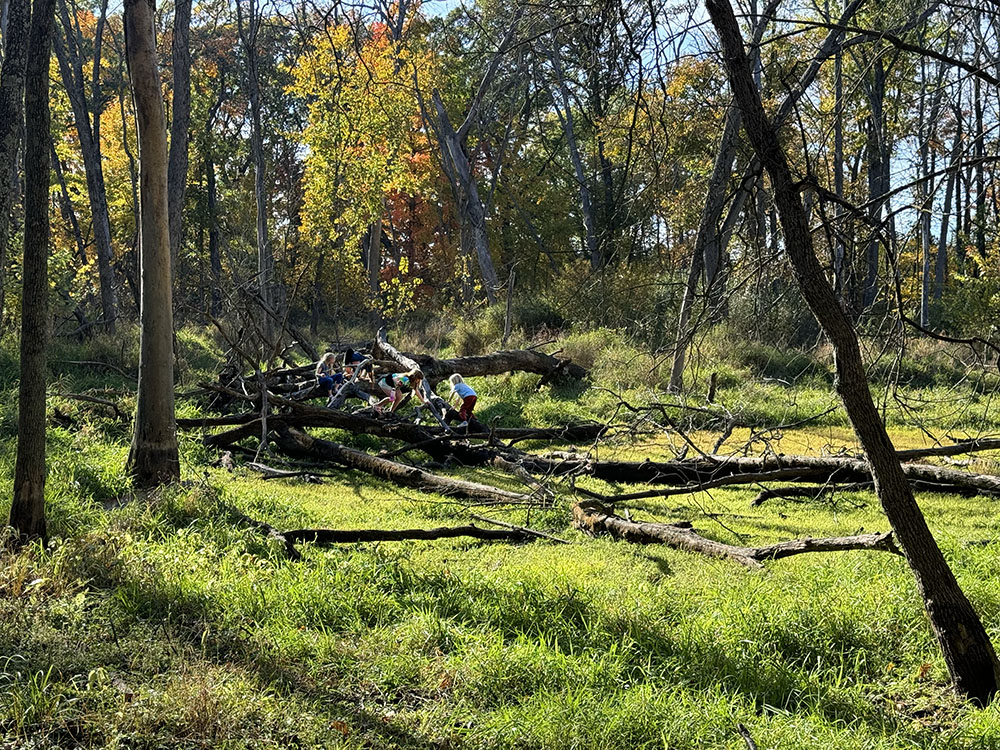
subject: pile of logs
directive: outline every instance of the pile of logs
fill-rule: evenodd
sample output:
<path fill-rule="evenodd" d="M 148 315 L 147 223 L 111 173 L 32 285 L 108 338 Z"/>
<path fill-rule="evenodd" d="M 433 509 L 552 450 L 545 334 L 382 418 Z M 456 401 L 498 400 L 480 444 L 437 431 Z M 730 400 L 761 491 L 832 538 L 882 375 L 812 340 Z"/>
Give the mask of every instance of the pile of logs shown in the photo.
<path fill-rule="evenodd" d="M 607 534 L 633 542 L 660 543 L 757 567 L 764 561 L 803 552 L 860 549 L 897 552 L 889 533 L 823 540 L 795 540 L 765 547 L 732 546 L 708 539 L 681 525 L 638 523 L 614 514 L 614 507 L 638 499 L 699 492 L 725 486 L 752 485 L 764 488 L 755 501 L 756 505 L 770 497 L 805 496 L 818 497 L 836 487 L 865 488 L 872 486 L 871 471 L 861 458 L 771 455 L 752 457 L 708 454 L 663 461 L 614 461 L 594 459 L 576 449 L 546 454 L 527 453 L 516 446 L 524 440 L 594 445 L 614 432 L 611 425 L 594 422 L 557 427 L 533 428 L 481 425 L 457 433 L 444 424 L 417 424 L 397 414 L 383 415 L 364 408 L 354 413 L 310 404 L 308 398 L 314 394 L 311 365 L 264 373 L 266 388 L 258 388 L 258 380 L 227 372 L 225 382 L 201 384 L 237 413 L 177 421 L 180 429 L 204 429 L 203 443 L 223 451 L 260 456 L 251 446 L 263 437 L 277 450 L 307 470 L 283 472 L 260 464 L 253 465 L 269 477 L 300 476 L 316 469 L 361 471 L 402 487 L 435 493 L 476 505 L 550 506 L 558 496 L 551 485 L 562 478 L 575 494 L 590 497 L 572 505 L 573 525 L 589 534 Z M 570 361 L 530 350 L 502 351 L 488 355 L 445 359 L 396 351 L 381 331 L 369 349 L 377 374 L 420 366 L 428 389 L 455 371 L 465 376 L 497 375 L 516 370 L 540 374 L 542 384 L 556 377 L 580 379 L 588 373 Z M 906 477 L 917 490 L 969 495 L 1000 496 L 1000 476 L 976 474 L 915 461 L 1000 448 L 1000 440 L 979 440 L 917 451 L 899 451 Z M 415 530 L 402 537 L 375 531 L 298 530 L 278 533 L 266 526 L 267 533 L 280 536 L 286 543 L 308 540 L 329 544 L 367 539 L 434 538 L 470 532 L 468 527 L 430 532 Z M 374 455 L 308 434 L 307 428 L 334 428 L 386 441 L 381 455 Z M 508 474 L 519 491 L 442 475 L 439 470 L 448 467 L 485 467 Z M 600 494 L 583 486 L 589 478 L 614 486 L 642 485 L 631 493 Z M 502 533 L 473 534 L 480 538 L 522 540 L 538 538 L 525 528 Z M 428 459 L 424 464 L 412 463 L 421 454 Z M 410 462 L 396 460 L 405 454 Z M 764 486 L 780 482 L 781 488 Z"/>

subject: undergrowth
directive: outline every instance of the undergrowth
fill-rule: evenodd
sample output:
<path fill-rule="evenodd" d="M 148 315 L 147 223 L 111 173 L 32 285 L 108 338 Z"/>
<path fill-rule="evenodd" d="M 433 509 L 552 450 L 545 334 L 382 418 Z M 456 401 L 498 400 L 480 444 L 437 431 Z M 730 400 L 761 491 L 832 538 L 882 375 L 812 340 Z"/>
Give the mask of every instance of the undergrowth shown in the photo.
<path fill-rule="evenodd" d="M 135 343 L 126 338 L 53 353 L 50 407 L 64 415 L 49 431 L 48 508 L 52 539 L 17 551 L 4 543 L 0 567 L 0 748 L 745 748 L 736 726 L 744 724 L 760 748 L 1000 748 L 1000 718 L 996 708 L 974 709 L 955 697 L 904 560 L 881 552 L 805 555 L 769 564 L 761 573 L 673 550 L 588 539 L 568 526 L 568 484 L 552 510 L 471 509 L 449 498 L 396 488 L 345 470 L 317 485 L 298 480 L 263 481 L 245 469 L 218 469 L 194 435 L 182 435 L 183 483 L 146 496 L 132 493 L 122 472 L 130 425 L 110 408 L 59 395 L 97 389 L 131 415 Z M 472 381 L 482 396 L 480 417 L 503 425 L 554 424 L 586 418 L 631 420 L 627 406 L 677 402 L 661 391 L 664 363 L 605 331 L 568 333 L 556 346 L 594 372 L 590 387 L 569 384 L 535 393 L 536 376 L 521 374 Z M 728 368 L 712 408 L 741 415 L 743 422 L 723 446 L 792 453 L 836 453 L 856 446 L 828 385 L 821 352 L 785 356 L 781 372 L 797 371 L 804 357 L 814 369 L 787 382 L 752 368 L 776 366 L 756 350 L 715 360 L 715 372 Z M 754 545 L 803 536 L 843 535 L 887 528 L 875 498 L 868 492 L 841 492 L 809 504 L 776 499 L 750 510 L 751 488 L 645 500 L 630 509 L 634 518 L 692 522 L 706 537 Z M 932 528 L 993 638 L 1000 637 L 1000 565 L 993 545 L 998 525 L 990 500 L 925 494 L 919 498 Z M 280 544 L 241 524 L 241 513 L 282 528 L 400 528 L 465 523 L 472 511 L 559 534 L 574 544 L 491 544 L 462 540 L 369 544 L 330 549 L 301 545 L 302 561 L 290 562 Z M 896 441 L 905 448 L 927 442 L 914 420 L 940 431 L 982 432 L 992 423 L 984 381 L 950 380 L 947 384 L 879 390 Z M 7 513 L 14 456 L 16 355 L 0 348 L 0 463 L 0 513 Z M 182 391 L 215 367 L 214 343 L 204 331 L 181 332 Z M 603 445 L 601 458 L 670 457 L 684 442 L 667 431 Z M 692 422 L 690 439 L 708 448 L 718 436 L 717 425 Z M 513 481 L 481 468 L 461 475 L 514 488 Z M 621 489 L 581 478 L 578 486 L 604 494 Z M 690 374 L 696 385 L 711 372 L 696 362 Z M 122 373 L 67 360 L 115 363 Z M 182 399 L 179 410 L 192 417 L 201 406 Z M 995 470 L 990 455 L 977 458 L 977 469 Z"/>

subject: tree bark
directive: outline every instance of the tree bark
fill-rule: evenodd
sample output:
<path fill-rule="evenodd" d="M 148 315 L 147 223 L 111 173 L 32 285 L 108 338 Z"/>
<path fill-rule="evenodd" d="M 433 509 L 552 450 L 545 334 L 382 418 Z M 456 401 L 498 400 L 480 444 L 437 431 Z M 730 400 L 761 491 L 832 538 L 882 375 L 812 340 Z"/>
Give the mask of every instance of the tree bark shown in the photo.
<path fill-rule="evenodd" d="M 128 461 L 129 470 L 136 485 L 145 488 L 176 481 L 180 474 L 174 408 L 173 371 L 173 338 L 170 253 L 168 221 L 166 125 L 156 55 L 153 0 L 125 0 L 126 48 L 135 106 L 139 145 L 140 179 L 140 276 L 141 292 L 140 315 L 140 357 L 135 430 Z"/>
<path fill-rule="evenodd" d="M 900 554 L 890 533 L 876 533 L 845 537 L 823 538 L 804 538 L 761 547 L 748 547 L 731 545 L 704 538 L 686 524 L 673 524 L 629 521 L 616 515 L 612 510 L 593 500 L 577 502 L 572 508 L 573 526 L 593 536 L 606 533 L 617 539 L 640 544 L 656 543 L 712 557 L 732 560 L 751 569 L 762 568 L 761 561 L 777 559 L 808 552 L 833 552 L 855 550 L 876 550 Z"/>
<path fill-rule="evenodd" d="M 279 448 L 290 455 L 297 456 L 303 455 L 335 462 L 392 482 L 398 485 L 455 497 L 509 504 L 536 504 L 538 500 L 531 496 L 476 483 L 440 476 L 412 467 L 357 451 L 332 442 L 312 437 L 300 431 L 285 427 L 277 429 L 274 441 Z"/>
<path fill-rule="evenodd" d="M 191 98 L 190 73 L 191 69 L 190 34 L 191 0 L 177 0 L 174 11 L 172 47 L 172 100 L 168 163 L 168 219 L 172 273 L 176 274 L 179 268 L 177 259 L 181 241 L 183 228 L 182 221 L 188 169 L 188 150 Z"/>
<path fill-rule="evenodd" d="M 599 270 L 603 264 L 601 252 L 598 244 L 596 222 L 585 168 L 577 145 L 571 100 L 563 75 L 558 42 L 554 31 L 550 55 L 556 85 L 562 104 L 562 110 L 556 104 L 555 109 L 565 134 L 570 157 L 578 185 L 578 190 L 587 251 L 590 261 L 592 270 Z"/>
<path fill-rule="evenodd" d="M 582 379 L 588 376 L 588 371 L 570 361 L 532 350 L 501 350 L 490 354 L 444 359 L 437 359 L 425 354 L 411 354 L 399 352 L 385 340 L 384 331 L 380 331 L 377 341 L 378 349 L 388 359 L 395 360 L 408 369 L 419 368 L 432 387 L 453 373 L 468 377 L 498 375 L 513 371 L 523 371 L 546 375 L 564 373 L 573 379 Z"/>
<path fill-rule="evenodd" d="M 775 130 L 766 115 L 753 79 L 737 21 L 728 0 L 705 0 L 707 8 L 722 43 L 730 85 L 743 113 L 747 137 L 770 177 L 787 250 L 804 299 L 834 347 L 837 375 L 836 386 L 870 466 L 877 494 L 913 572 L 930 621 L 957 689 L 979 703 L 987 703 L 997 691 L 1000 667 L 990 639 L 971 604 L 962 591 L 934 539 L 919 508 L 870 393 L 855 331 L 839 304 L 816 257 L 801 200 Z"/>
<path fill-rule="evenodd" d="M 114 276 L 110 224 L 99 136 L 99 113 L 94 112 L 94 125 L 90 122 L 91 109 L 98 107 L 100 81 L 99 76 L 94 80 L 94 100 L 89 106 L 80 45 L 67 7 L 64 1 L 60 6 L 63 30 L 63 34 L 54 34 L 55 49 L 62 77 L 72 109 L 83 158 L 92 218 L 92 229 L 97 257 L 103 324 L 107 331 L 114 332 L 117 324 L 118 302 Z M 99 68 L 99 60 L 95 60 L 95 74 Z M 105 2 L 102 6 L 102 22 L 106 8 Z"/>
<path fill-rule="evenodd" d="M 255 174 L 254 189 L 256 212 L 256 232 L 258 263 L 257 278 L 259 294 L 265 305 L 273 308 L 274 266 L 267 219 L 266 167 L 263 140 L 259 80 L 259 56 L 257 47 L 261 18 L 260 10 L 257 0 L 250 0 L 249 18 L 244 20 L 242 10 L 242 0 L 236 2 L 239 34 L 247 61 L 247 88 L 251 118 L 251 155 Z M 269 346 L 275 346 L 274 326 L 267 314 L 261 314 L 260 329 Z"/>
<path fill-rule="evenodd" d="M 54 21 L 54 0 L 34 0 L 28 43 L 29 56 L 25 71 L 25 218 L 20 353 L 20 377 L 18 407 L 18 432 L 14 482 L 14 494 L 9 516 L 9 522 L 21 539 L 46 538 L 44 495 L 45 484 L 46 386 L 46 355 L 48 316 L 49 193 L 50 167 L 49 61 Z"/>
<path fill-rule="evenodd" d="M 10 232 L 10 219 L 18 187 L 16 176 L 24 119 L 25 72 L 31 11 L 29 0 L 10 0 L 6 29 L 4 35 L 4 54 L 0 76 L 0 320 L 2 318 L 5 301 L 5 281 L 7 262 L 7 249 Z"/>

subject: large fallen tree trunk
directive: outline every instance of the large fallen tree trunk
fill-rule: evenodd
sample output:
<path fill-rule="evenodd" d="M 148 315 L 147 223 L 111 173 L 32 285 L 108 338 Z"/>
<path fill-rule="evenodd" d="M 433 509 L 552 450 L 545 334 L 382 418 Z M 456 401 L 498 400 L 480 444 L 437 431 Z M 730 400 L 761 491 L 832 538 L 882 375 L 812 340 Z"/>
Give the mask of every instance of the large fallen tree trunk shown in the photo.
<path fill-rule="evenodd" d="M 690 528 L 672 524 L 628 521 L 598 502 L 590 500 L 573 505 L 573 526 L 591 535 L 608 534 L 617 539 L 640 544 L 665 544 L 671 547 L 708 556 L 733 560 L 749 568 L 762 568 L 761 561 L 777 559 L 807 552 L 825 552 L 855 550 L 876 550 L 901 554 L 893 541 L 891 532 L 832 538 L 806 538 L 760 547 L 748 547 L 725 544 L 703 537 Z"/>
<path fill-rule="evenodd" d="M 867 463 L 861 460 L 826 457 L 788 456 L 740 457 L 711 456 L 662 462 L 595 461 L 574 459 L 558 460 L 522 455 L 519 460 L 525 469 L 536 474 L 588 476 L 614 483 L 642 483 L 681 486 L 693 491 L 725 484 L 739 484 L 738 477 L 749 483 L 771 480 L 795 481 L 810 483 L 867 483 L 873 480 Z M 1000 495 L 1000 476 L 976 474 L 924 464 L 905 464 L 902 469 L 912 487 L 922 490 L 970 495 Z M 720 481 L 733 476 L 733 481 Z"/>
<path fill-rule="evenodd" d="M 287 454 L 298 457 L 306 456 L 311 458 L 334 462 L 390 481 L 398 485 L 449 496 L 496 503 L 534 505 L 540 504 L 538 500 L 531 496 L 477 483 L 445 477 L 349 448 L 333 442 L 316 438 L 293 428 L 282 426 L 275 430 L 274 443 Z"/>
<path fill-rule="evenodd" d="M 422 529 L 404 529 L 396 530 L 374 529 L 343 530 L 325 529 L 305 529 L 285 531 L 280 534 L 290 542 L 309 542 L 322 546 L 350 543 L 416 540 L 432 540 L 461 537 L 470 537 L 490 541 L 503 541 L 522 542 L 537 539 L 539 535 L 516 529 L 484 529 L 471 524 L 463 526 Z"/>
<path fill-rule="evenodd" d="M 490 354 L 446 359 L 439 359 L 423 354 L 410 354 L 399 352 L 387 342 L 384 329 L 380 331 L 375 343 L 376 352 L 409 368 L 418 367 L 433 386 L 456 372 L 464 377 L 498 375 L 513 371 L 524 371 L 549 376 L 562 372 L 574 379 L 582 379 L 588 375 L 587 370 L 566 359 L 562 359 L 533 350 L 501 350 Z"/>

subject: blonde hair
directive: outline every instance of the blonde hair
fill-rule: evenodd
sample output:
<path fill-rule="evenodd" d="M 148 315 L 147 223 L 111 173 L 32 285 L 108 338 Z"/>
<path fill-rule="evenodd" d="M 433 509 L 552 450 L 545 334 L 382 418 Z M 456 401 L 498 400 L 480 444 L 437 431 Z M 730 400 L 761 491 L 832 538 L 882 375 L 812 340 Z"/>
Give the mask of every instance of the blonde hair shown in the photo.
<path fill-rule="evenodd" d="M 315 372 L 318 377 L 321 373 L 321 372 L 328 361 L 332 358 L 336 358 L 335 352 L 330 352 L 328 351 L 322 356 L 316 366 Z"/>
<path fill-rule="evenodd" d="M 458 384 L 464 382 L 464 381 L 461 375 L 456 372 L 449 377 L 449 381 L 453 387 Z"/>

